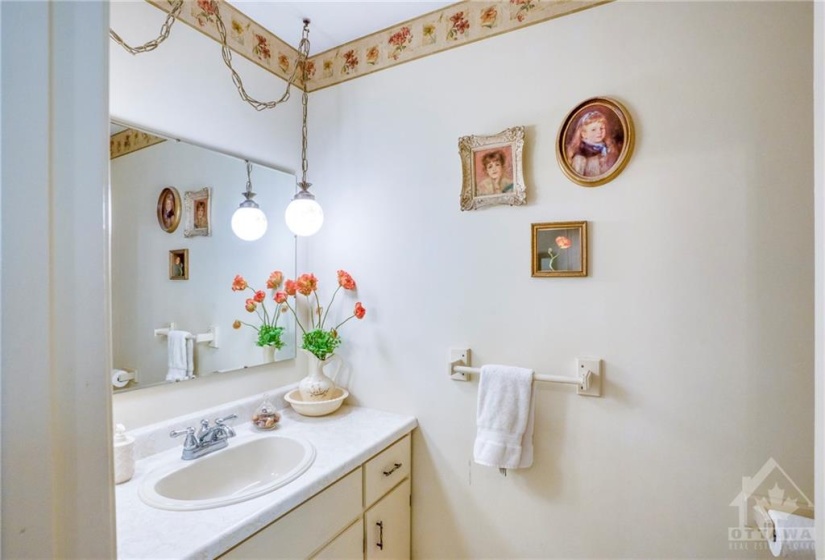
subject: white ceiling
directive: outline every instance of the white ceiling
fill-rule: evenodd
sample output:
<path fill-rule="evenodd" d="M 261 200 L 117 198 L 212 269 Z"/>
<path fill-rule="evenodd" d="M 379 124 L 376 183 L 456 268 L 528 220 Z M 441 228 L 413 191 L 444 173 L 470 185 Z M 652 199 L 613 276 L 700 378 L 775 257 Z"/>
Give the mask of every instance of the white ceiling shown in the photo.
<path fill-rule="evenodd" d="M 378 1 L 316 1 L 290 2 L 254 0 L 227 0 L 239 10 L 289 44 L 297 48 L 300 41 L 304 17 L 311 20 L 309 38 L 311 47 L 310 54 L 315 55 L 353 40 L 390 27 L 449 5 L 456 2 L 412 1 L 382 0 Z"/>

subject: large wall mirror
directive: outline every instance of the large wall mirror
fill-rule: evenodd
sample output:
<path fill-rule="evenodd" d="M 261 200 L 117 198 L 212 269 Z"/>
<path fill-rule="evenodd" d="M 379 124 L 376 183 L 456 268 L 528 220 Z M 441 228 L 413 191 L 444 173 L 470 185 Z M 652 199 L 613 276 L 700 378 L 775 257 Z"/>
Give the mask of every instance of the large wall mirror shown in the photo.
<path fill-rule="evenodd" d="M 296 241 L 278 211 L 295 192 L 295 175 L 252 163 L 250 176 L 255 199 L 268 216 L 268 229 L 262 238 L 251 243 L 235 237 L 230 226 L 232 214 L 242 201 L 247 181 L 247 165 L 244 160 L 188 143 L 158 137 L 113 123 L 111 174 L 111 259 L 113 368 L 134 373 L 135 379 L 115 391 L 126 391 L 170 382 L 168 342 L 163 330 L 171 327 L 197 335 L 216 335 L 216 345 L 206 341 L 193 344 L 194 371 L 195 378 L 296 357 L 295 326 L 290 314 L 282 314 L 278 325 L 285 327 L 283 348 L 274 354 L 256 345 L 257 333 L 251 326 L 232 327 L 236 320 L 260 327 L 257 313 L 245 310 L 245 300 L 253 296 L 252 291 L 232 292 L 233 277 L 240 274 L 256 289 L 267 291 L 266 307 L 271 315 L 277 311 L 265 284 L 271 272 L 281 270 L 286 277 L 294 277 L 296 264 Z"/>

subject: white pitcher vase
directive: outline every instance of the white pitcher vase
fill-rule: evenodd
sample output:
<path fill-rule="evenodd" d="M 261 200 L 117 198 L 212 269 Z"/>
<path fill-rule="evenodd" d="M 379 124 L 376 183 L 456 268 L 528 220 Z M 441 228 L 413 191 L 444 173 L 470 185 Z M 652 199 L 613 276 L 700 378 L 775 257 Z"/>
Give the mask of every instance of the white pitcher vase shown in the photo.
<path fill-rule="evenodd" d="M 330 355 L 324 360 L 320 360 L 314 355 L 305 351 L 308 357 L 308 366 L 309 374 L 299 382 L 299 391 L 304 401 L 320 401 L 331 400 L 335 382 L 324 374 L 324 366 L 332 362 L 336 355 Z M 334 378 L 338 368 L 336 368 L 336 371 L 333 375 Z M 340 367 L 340 361 L 337 366 Z"/>
<path fill-rule="evenodd" d="M 262 362 L 266 364 L 271 363 L 275 361 L 275 355 L 277 351 L 275 347 L 271 345 L 267 345 L 262 347 Z"/>

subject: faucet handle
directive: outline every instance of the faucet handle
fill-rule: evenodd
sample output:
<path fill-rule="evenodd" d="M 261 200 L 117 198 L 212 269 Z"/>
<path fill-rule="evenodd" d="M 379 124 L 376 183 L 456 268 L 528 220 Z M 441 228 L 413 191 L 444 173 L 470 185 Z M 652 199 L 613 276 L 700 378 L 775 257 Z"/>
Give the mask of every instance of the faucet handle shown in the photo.
<path fill-rule="evenodd" d="M 170 432 L 170 437 L 177 437 L 182 435 L 186 435 L 184 443 L 184 449 L 193 449 L 197 447 L 197 442 L 194 436 L 195 430 L 193 427 L 188 427 L 183 430 L 174 430 Z"/>
<path fill-rule="evenodd" d="M 227 437 L 234 437 L 236 434 L 235 430 L 230 426 L 229 426 L 224 423 L 228 420 L 236 419 L 238 414 L 232 414 L 222 418 L 216 418 L 215 423 L 216 427 L 222 428 L 225 432 Z"/>

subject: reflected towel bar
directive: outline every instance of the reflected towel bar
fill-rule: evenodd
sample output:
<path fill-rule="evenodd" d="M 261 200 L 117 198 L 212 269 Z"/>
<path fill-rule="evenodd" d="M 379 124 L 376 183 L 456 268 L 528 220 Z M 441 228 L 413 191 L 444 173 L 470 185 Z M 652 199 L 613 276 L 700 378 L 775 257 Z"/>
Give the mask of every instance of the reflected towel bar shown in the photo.
<path fill-rule="evenodd" d="M 577 376 L 562 376 L 539 374 L 534 374 L 534 380 L 538 381 L 576 385 L 579 396 L 601 396 L 601 360 L 597 358 L 578 358 L 577 363 Z M 471 350 L 467 348 L 450 348 L 448 356 L 448 365 L 450 377 L 454 380 L 463 381 L 470 381 L 469 374 L 481 374 L 481 368 L 470 367 L 470 360 Z"/>
<path fill-rule="evenodd" d="M 208 342 L 210 347 L 214 348 L 218 348 L 218 327 L 212 325 L 206 333 L 196 334 L 191 334 L 186 338 L 193 340 L 195 344 Z M 175 323 L 170 323 L 169 327 L 154 329 L 154 336 L 168 336 L 169 330 L 175 330 Z"/>

